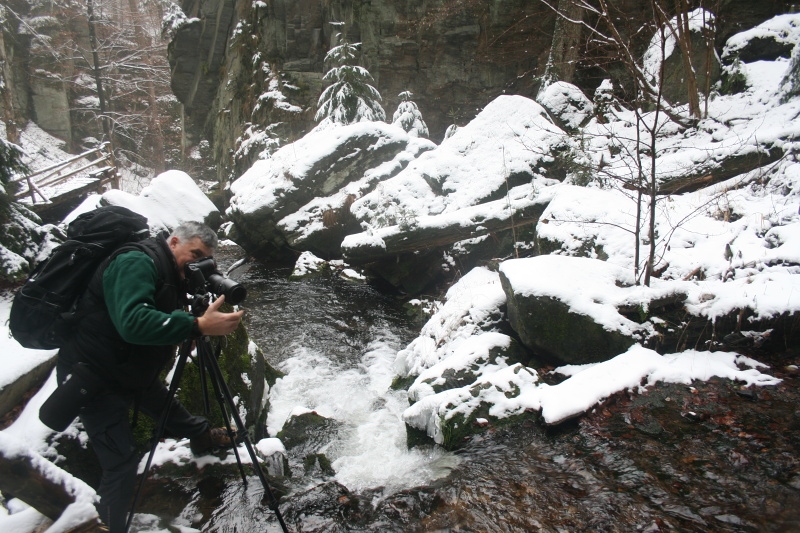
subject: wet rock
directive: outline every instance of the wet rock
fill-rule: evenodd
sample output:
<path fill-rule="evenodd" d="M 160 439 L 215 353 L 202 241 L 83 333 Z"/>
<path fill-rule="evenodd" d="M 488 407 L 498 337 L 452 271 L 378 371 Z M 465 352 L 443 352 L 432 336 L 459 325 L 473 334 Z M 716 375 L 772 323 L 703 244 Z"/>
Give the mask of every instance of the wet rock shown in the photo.
<path fill-rule="evenodd" d="M 254 447 L 259 456 L 263 459 L 262 463 L 262 467 L 269 476 L 276 477 L 291 477 L 291 472 L 285 448 L 280 440 L 276 438 L 267 438 L 259 441 Z"/>
<path fill-rule="evenodd" d="M 290 416 L 277 436 L 282 441 L 286 448 L 293 455 L 306 455 L 310 453 L 316 453 L 329 442 L 341 426 L 340 422 L 320 415 L 315 411 L 309 411 L 298 415 Z"/>
<path fill-rule="evenodd" d="M 299 280 L 308 278 L 317 277 L 330 270 L 331 266 L 329 262 L 316 256 L 312 252 L 306 251 L 299 256 L 296 261 L 292 272 L 289 277 L 290 280 Z"/>
<path fill-rule="evenodd" d="M 293 495 L 291 505 L 284 513 L 287 524 L 295 531 L 326 533 L 352 531 L 354 525 L 364 522 L 365 518 L 372 515 L 373 510 L 369 500 L 349 491 L 346 487 L 334 481 L 330 481 L 318 485 L 307 491 L 297 495 Z"/>
<path fill-rule="evenodd" d="M 335 476 L 335 471 L 332 466 L 331 462 L 325 454 L 319 453 L 306 455 L 303 461 L 305 475 L 315 476 L 330 477 Z"/>
<path fill-rule="evenodd" d="M 235 400 L 240 415 L 245 426 L 251 434 L 251 440 L 256 441 L 266 437 L 266 419 L 269 409 L 268 390 L 282 374 L 268 363 L 262 351 L 249 337 L 245 326 L 242 322 L 233 333 L 225 337 L 217 360 L 226 384 Z M 187 364 L 181 379 L 181 386 L 178 393 L 179 400 L 191 413 L 201 413 L 205 411 L 203 392 L 198 365 Z M 213 427 L 223 427 L 225 422 L 211 385 L 208 386 L 211 412 L 208 417 Z M 225 303 L 222 308 L 228 312 L 233 309 Z"/>

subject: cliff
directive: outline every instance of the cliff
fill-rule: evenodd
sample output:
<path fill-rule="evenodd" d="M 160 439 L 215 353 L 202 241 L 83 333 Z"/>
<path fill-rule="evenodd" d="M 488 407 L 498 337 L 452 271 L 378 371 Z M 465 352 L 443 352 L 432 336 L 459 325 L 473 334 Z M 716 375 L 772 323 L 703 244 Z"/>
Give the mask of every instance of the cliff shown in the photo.
<path fill-rule="evenodd" d="M 252 2 L 243 0 L 184 0 L 182 7 L 190 21 L 181 27 L 169 47 L 173 91 L 185 107 L 185 132 L 191 143 L 210 138 L 219 180 L 240 176 L 265 148 L 271 151 L 280 142 L 296 140 L 312 128 L 317 99 L 323 87 L 324 57 L 340 29 L 328 23 L 335 21 L 345 22 L 344 30 L 351 42 L 361 42 L 361 63 L 372 73 L 389 117 L 397 107 L 400 91 L 411 90 L 429 128 L 432 141 L 439 142 L 450 124 L 464 125 L 500 93 L 534 97 L 550 51 L 555 15 L 542 2 L 527 0 L 374 0 L 366 3 L 347 0 L 268 0 Z M 788 9 L 785 2 L 771 1 L 754 4 L 745 0 L 722 1 L 717 42 Z M 600 69 L 588 50 L 583 49 L 573 81 L 589 95 L 604 77 L 621 75 L 612 68 Z M 625 0 L 615 3 L 631 14 L 631 36 L 648 18 L 640 2 Z M 637 48 L 646 45 L 632 40 Z"/>

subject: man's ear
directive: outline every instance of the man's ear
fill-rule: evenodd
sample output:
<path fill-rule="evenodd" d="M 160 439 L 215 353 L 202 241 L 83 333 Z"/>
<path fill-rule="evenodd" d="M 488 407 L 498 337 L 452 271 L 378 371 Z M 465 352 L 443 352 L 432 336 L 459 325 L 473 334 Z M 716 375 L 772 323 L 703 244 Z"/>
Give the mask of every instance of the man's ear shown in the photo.
<path fill-rule="evenodd" d="M 177 236 L 171 236 L 168 240 L 168 245 L 172 248 L 173 248 L 179 244 L 180 240 Z"/>

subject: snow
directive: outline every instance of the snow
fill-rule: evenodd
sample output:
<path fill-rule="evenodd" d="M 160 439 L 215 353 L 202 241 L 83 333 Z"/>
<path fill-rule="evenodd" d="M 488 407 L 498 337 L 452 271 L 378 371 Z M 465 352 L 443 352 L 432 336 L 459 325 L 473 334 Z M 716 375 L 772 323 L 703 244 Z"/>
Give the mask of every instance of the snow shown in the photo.
<path fill-rule="evenodd" d="M 183 171 L 171 170 L 158 175 L 137 195 L 116 189 L 109 190 L 101 195 L 91 195 L 63 221 L 68 223 L 82 213 L 96 208 L 101 205 L 116 205 L 128 208 L 146 217 L 152 231 L 171 230 L 184 221 L 203 221 L 218 209 L 200 189 L 192 178 Z"/>
<path fill-rule="evenodd" d="M 594 107 L 591 101 L 575 86 L 565 82 L 557 81 L 547 86 L 542 94 L 537 97 L 537 101 L 552 113 L 560 118 L 569 129 L 576 129 L 589 120 L 594 112 Z"/>
<path fill-rule="evenodd" d="M 543 385 L 537 389 L 530 388 L 519 395 L 519 406 L 540 404 L 545 422 L 556 423 L 584 412 L 593 405 L 616 392 L 627 389 L 638 390 L 640 383 L 645 382 L 647 386 L 660 382 L 691 384 L 693 380 L 707 380 L 716 376 L 743 382 L 747 385 L 775 385 L 780 381 L 759 371 L 757 367 L 762 365 L 733 353 L 688 351 L 664 356 L 635 344 L 626 352 L 604 363 L 587 365 L 562 383 L 554 386 Z M 739 364 L 750 368 L 739 369 Z"/>
<path fill-rule="evenodd" d="M 742 309 L 750 309 L 753 320 L 800 312 L 800 268 L 798 258 L 800 231 L 800 164 L 797 157 L 798 101 L 782 102 L 781 88 L 790 62 L 782 58 L 743 65 L 750 86 L 742 95 L 711 97 L 708 117 L 695 129 L 681 131 L 669 122 L 661 122 L 656 167 L 660 183 L 691 173 L 697 175 L 717 169 L 719 161 L 735 155 L 762 154 L 779 146 L 788 156 L 694 193 L 675 194 L 658 202 L 656 217 L 656 267 L 665 271 L 647 287 L 638 285 L 634 265 L 636 210 L 635 196 L 619 185 L 636 174 L 631 155 L 636 121 L 629 111 L 615 110 L 609 123 L 590 122 L 583 130 L 582 158 L 604 168 L 600 179 L 579 188 L 570 176 L 565 182 L 534 190 L 549 202 L 536 227 L 537 238 L 554 250 L 553 255 L 507 260 L 499 266 L 516 293 L 555 297 L 567 304 L 572 312 L 587 315 L 608 329 L 646 337 L 652 324 L 636 324 L 618 313 L 619 305 L 642 304 L 672 294 L 682 294 L 688 312 L 714 320 Z M 475 383 L 433 394 L 446 370 L 470 369 L 482 350 L 492 323 L 479 328 L 468 318 L 470 312 L 483 307 L 467 299 L 461 306 L 450 295 L 496 291 L 497 280 L 486 270 L 480 279 L 472 278 L 475 268 L 450 289 L 445 302 L 422 329 L 420 336 L 397 354 L 396 369 L 401 376 L 416 377 L 408 396 L 417 401 L 403 413 L 405 422 L 443 443 L 442 424 L 458 415 L 470 416 L 481 405 L 489 405 L 489 415 L 500 418 L 539 410 L 546 423 L 556 423 L 581 414 L 617 391 L 641 389 L 662 381 L 686 384 L 719 376 L 750 386 L 770 386 L 778 382 L 761 363 L 727 352 L 690 351 L 662 355 L 638 345 L 604 363 L 556 368 L 553 372 L 566 378 L 556 386 L 542 383 L 535 370 L 500 364 L 479 369 Z M 786 15 L 751 31 L 754 37 L 781 27 L 784 39 L 795 43 L 800 35 L 800 15 Z M 371 231 L 371 239 L 382 239 L 402 232 L 395 226 Z M 479 302 L 503 305 L 502 291 L 476 297 Z M 488 145 L 481 144 L 473 158 L 487 160 L 492 155 Z M 442 147 L 419 158 L 402 176 L 421 165 L 424 158 L 434 158 Z M 363 233 L 345 240 L 344 247 L 355 246 L 366 237 Z M 409 201 L 408 210 L 424 209 L 423 202 Z M 422 215 L 416 221 L 422 227 L 436 224 Z M 647 250 L 646 227 L 641 239 L 642 250 Z M 463 207 L 453 213 L 469 216 Z M 476 169 L 475 175 L 483 177 L 485 170 Z M 651 162 L 645 157 L 645 175 Z M 652 126 L 652 114 L 644 117 Z"/>
<path fill-rule="evenodd" d="M 665 60 L 671 56 L 675 49 L 677 44 L 677 37 L 671 28 L 677 29 L 681 24 L 675 16 L 671 19 L 668 27 L 664 29 L 663 33 L 657 32 L 653 37 L 644 55 L 643 60 L 644 71 L 652 80 L 657 80 L 659 76 L 659 66 L 662 59 L 662 38 L 664 42 L 663 57 Z M 687 14 L 689 32 L 699 33 L 706 27 L 713 27 L 715 20 L 714 14 L 701 8 L 697 8 Z"/>
<path fill-rule="evenodd" d="M 458 211 L 485 201 L 495 191 L 506 190 L 508 175 L 528 175 L 532 178 L 540 176 L 536 170 L 542 164 L 548 161 L 550 146 L 561 139 L 563 132 L 552 123 L 541 106 L 529 99 L 519 96 L 501 96 L 487 105 L 468 126 L 459 129 L 435 149 L 424 153 L 394 177 L 382 182 L 377 189 L 357 200 L 350 209 L 357 218 L 375 227 L 386 226 L 387 219 L 399 220 Z"/>
<path fill-rule="evenodd" d="M 385 239 L 403 232 L 403 226 L 434 227 L 492 216 L 506 208 L 547 203 L 536 227 L 537 237 L 554 250 L 551 255 L 503 261 L 499 269 L 518 293 L 553 296 L 612 330 L 647 335 L 649 325 L 633 323 L 617 312 L 618 306 L 678 293 L 685 295 L 687 311 L 713 320 L 739 309 L 749 308 L 756 320 L 800 311 L 800 120 L 800 100 L 783 101 L 782 83 L 790 63 L 782 58 L 741 65 L 749 86 L 742 94 L 710 97 L 709 118 L 701 120 L 697 128 L 682 130 L 667 122 L 660 122 L 656 166 L 659 182 L 719 169 L 720 161 L 734 155 L 763 154 L 779 148 L 786 156 L 700 191 L 660 198 L 656 215 L 656 268 L 663 271 L 648 288 L 637 284 L 634 248 L 648 249 L 646 230 L 637 244 L 634 238 L 636 206 L 632 191 L 621 185 L 638 171 L 631 159 L 637 124 L 632 111 L 610 110 L 607 124 L 591 120 L 582 130 L 583 143 L 570 146 L 581 159 L 603 167 L 600 178 L 580 187 L 574 172 L 562 183 L 546 176 L 552 146 L 573 142 L 549 118 L 543 106 L 520 96 L 503 96 L 488 104 L 472 123 L 458 129 L 437 148 L 403 156 L 415 158 L 401 172 L 374 171 L 382 177 L 393 175 L 352 205 L 352 211 L 365 225 L 365 232 L 347 237 L 344 248 L 366 244 L 385 248 Z M 392 364 L 397 376 L 414 379 L 408 393 L 414 404 L 397 400 L 403 421 L 443 443 L 442 423 L 487 408 L 478 419 L 483 426 L 492 420 L 537 411 L 552 424 L 580 415 L 620 390 L 637 392 L 661 382 L 686 384 L 719 376 L 746 386 L 766 387 L 778 383 L 764 364 L 731 352 L 693 350 L 661 355 L 638 344 L 603 363 L 562 366 L 551 371 L 563 381 L 553 385 L 545 383 L 541 371 L 487 355 L 494 349 L 509 346 L 510 338 L 498 330 L 507 303 L 498 272 L 476 266 L 451 287 L 415 340 L 393 354 L 381 353 L 381 364 Z M 349 126 L 320 128 L 258 162 L 231 186 L 233 208 L 246 212 L 277 208 L 283 195 L 301 181 L 313 163 L 333 153 L 343 135 L 378 130 L 389 139 L 408 138 L 400 128 L 384 124 L 360 123 Z M 333 397 L 338 403 L 319 413 L 345 419 L 354 416 L 351 403 L 362 398 L 339 398 L 340 379 L 361 383 L 362 374 L 335 369 L 321 353 L 287 361 L 288 374 L 272 387 L 268 432 L 274 436 L 289 416 L 318 408 Z M 135 207 L 165 224 L 192 213 L 203 199 L 178 173 L 159 176 L 140 198 L 115 192 L 104 199 Z M 49 453 L 45 441 L 48 434 L 36 417 L 38 407 L 54 385 L 51 378 L 13 426 L 0 432 L 0 447 L 6 454 L 25 447 L 32 453 Z M 800 43 L 800 14 L 780 16 L 728 41 L 728 50 L 739 49 L 748 38 L 775 34 L 786 42 Z M 2 380 L 14 380 L 39 354 L 23 350 L 11 340 L 0 340 Z M 367 474 L 339 463 L 339 479 L 352 488 L 388 484 L 387 471 Z M 156 462 L 203 463 L 190 457 L 186 443 L 167 440 L 159 445 Z M 435 392 L 444 373 L 475 367 L 476 381 L 466 386 Z M 17 533 L 18 524 L 37 521 L 30 511 L 13 505 L 17 511 L 0 515 L 0 530 Z M 392 434 L 385 463 L 391 465 L 405 436 Z M 530 175 L 526 184 L 505 188 L 508 175 Z M 299 228 L 313 224 L 298 217 L 281 222 Z M 278 441 L 257 443 L 268 451 L 281 451 Z M 0 312 L 7 314 L 8 297 L 0 302 Z M 364 440 L 386 437 L 365 431 Z M 643 159 L 647 175 L 651 161 Z M 652 125 L 652 113 L 643 118 Z M 505 198 L 491 197 L 500 190 Z"/>
<path fill-rule="evenodd" d="M 771 39 L 778 43 L 794 45 L 800 43 L 800 31 L 797 30 L 800 25 L 800 18 L 795 14 L 778 15 L 754 28 L 738 33 L 729 38 L 724 47 L 722 55 L 724 57 L 734 55 L 747 45 L 751 40 L 758 39 Z"/>
<path fill-rule="evenodd" d="M 274 209 L 284 195 L 297 189 L 301 180 L 309 171 L 313 164 L 333 154 L 343 140 L 355 135 L 375 135 L 385 138 L 385 142 L 405 141 L 409 138 L 401 128 L 382 123 L 361 122 L 355 124 L 329 129 L 317 128 L 296 142 L 278 149 L 269 159 L 256 161 L 253 166 L 238 179 L 232 183 L 230 188 L 232 196 L 228 212 L 235 210 L 245 213 Z"/>

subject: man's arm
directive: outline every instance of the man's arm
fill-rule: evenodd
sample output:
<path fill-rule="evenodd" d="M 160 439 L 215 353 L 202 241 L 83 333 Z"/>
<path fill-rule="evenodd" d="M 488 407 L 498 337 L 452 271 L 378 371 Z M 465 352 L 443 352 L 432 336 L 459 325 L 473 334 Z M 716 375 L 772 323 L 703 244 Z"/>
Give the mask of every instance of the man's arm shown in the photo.
<path fill-rule="evenodd" d="M 110 263 L 103 275 L 103 285 L 105 300 L 112 322 L 124 340 L 129 343 L 140 345 L 173 345 L 181 343 L 190 336 L 194 317 L 186 312 L 178 310 L 171 313 L 165 313 L 156 309 L 155 298 L 157 279 L 157 269 L 152 259 L 143 252 L 132 251 L 121 254 Z"/>

